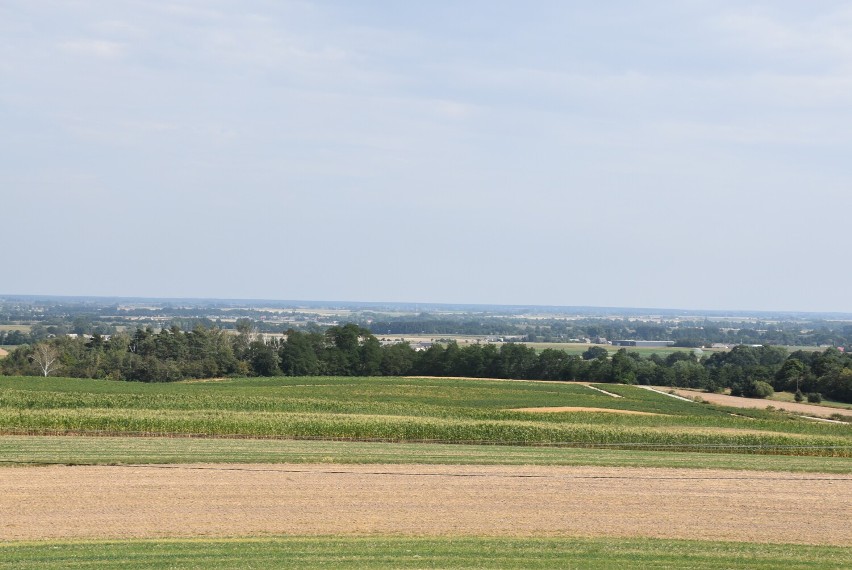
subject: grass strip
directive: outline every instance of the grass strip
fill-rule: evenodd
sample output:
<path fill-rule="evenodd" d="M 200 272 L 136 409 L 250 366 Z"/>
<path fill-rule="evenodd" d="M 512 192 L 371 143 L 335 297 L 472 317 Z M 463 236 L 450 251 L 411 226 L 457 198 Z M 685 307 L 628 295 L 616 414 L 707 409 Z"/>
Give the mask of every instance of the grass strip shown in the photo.
<path fill-rule="evenodd" d="M 143 540 L 117 541 L 13 543 L 0 544 L 0 568 L 31 569 L 76 568 L 170 569 L 267 568 L 496 568 L 681 568 L 704 569 L 742 568 L 757 569 L 814 569 L 847 568 L 852 566 L 852 549 L 842 547 L 622 538 L 440 538 L 374 537 L 290 537 L 245 539 Z"/>
<path fill-rule="evenodd" d="M 0 436 L 0 466 L 43 464 L 80 464 L 89 465 L 207 463 L 324 463 L 347 464 L 428 464 L 467 465 L 535 465 L 692 468 L 800 472 L 852 473 L 852 463 L 847 458 L 831 457 L 757 455 L 734 453 L 710 453 L 628 450 L 443 444 L 342 442 L 327 441 L 129 437 L 35 436 Z"/>

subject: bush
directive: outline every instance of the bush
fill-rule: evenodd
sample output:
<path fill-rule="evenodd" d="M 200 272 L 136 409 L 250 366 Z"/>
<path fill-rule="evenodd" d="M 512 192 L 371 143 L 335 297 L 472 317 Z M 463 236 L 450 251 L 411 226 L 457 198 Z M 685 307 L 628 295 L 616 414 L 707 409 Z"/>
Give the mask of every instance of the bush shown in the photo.
<path fill-rule="evenodd" d="M 817 392 L 807 393 L 807 401 L 811 403 L 816 403 L 818 404 L 822 402 L 822 395 Z"/>
<path fill-rule="evenodd" d="M 795 402 L 801 402 L 804 400 L 804 396 L 800 389 L 795 392 L 794 398 Z"/>
<path fill-rule="evenodd" d="M 763 381 L 754 381 L 745 387 L 744 392 L 745 396 L 753 398 L 766 398 L 774 394 L 774 390 L 771 385 Z"/>

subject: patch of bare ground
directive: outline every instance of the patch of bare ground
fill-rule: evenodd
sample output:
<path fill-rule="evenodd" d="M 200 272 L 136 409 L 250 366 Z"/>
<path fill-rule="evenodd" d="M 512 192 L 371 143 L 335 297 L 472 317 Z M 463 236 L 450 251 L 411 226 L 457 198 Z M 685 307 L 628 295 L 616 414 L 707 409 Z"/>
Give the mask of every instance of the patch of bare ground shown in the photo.
<path fill-rule="evenodd" d="M 2 358 L 8 356 L 9 352 L 4 349 L 0 348 L 0 358 Z"/>
<path fill-rule="evenodd" d="M 830 416 L 834 414 L 839 414 L 846 417 L 848 421 L 852 421 L 852 410 L 842 408 L 823 406 L 793 402 L 786 402 L 771 400 L 739 397 L 722 394 L 708 393 L 696 390 L 655 386 L 658 390 L 667 392 L 673 390 L 675 394 L 689 398 L 699 397 L 708 402 L 731 407 L 758 409 L 764 409 L 768 406 L 795 413 L 821 417 Z"/>
<path fill-rule="evenodd" d="M 350 535 L 383 534 L 422 536 L 614 536 L 852 545 L 852 475 L 775 473 L 746 471 L 632 468 L 514 466 L 338 465 L 279 465 L 58 466 L 0 469 L 0 540 L 276 535 Z"/>
<path fill-rule="evenodd" d="M 507 410 L 510 411 L 517 411 L 535 413 L 547 413 L 570 412 L 594 412 L 611 413 L 632 415 L 655 416 L 660 416 L 665 414 L 628 410 L 624 410 L 604 408 L 586 407 L 544 407 L 518 408 Z"/>

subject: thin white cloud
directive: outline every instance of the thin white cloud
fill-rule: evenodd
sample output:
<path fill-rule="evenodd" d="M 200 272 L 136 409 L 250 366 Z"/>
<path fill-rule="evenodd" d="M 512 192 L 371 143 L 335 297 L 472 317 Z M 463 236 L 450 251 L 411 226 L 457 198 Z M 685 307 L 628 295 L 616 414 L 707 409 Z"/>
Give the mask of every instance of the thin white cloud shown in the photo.
<path fill-rule="evenodd" d="M 62 51 L 74 54 L 105 59 L 118 59 L 123 56 L 126 50 L 125 44 L 112 41 L 96 39 L 78 39 L 59 43 L 59 47 Z"/>
<path fill-rule="evenodd" d="M 147 33 L 144 27 L 122 20 L 103 20 L 93 24 L 91 28 L 100 34 L 123 38 L 144 38 Z"/>
<path fill-rule="evenodd" d="M 847 67 L 852 66 L 852 9 L 847 8 L 826 12 L 813 11 L 803 17 L 782 19 L 771 10 L 751 8 L 742 9 L 725 13 L 718 20 L 719 28 L 731 44 L 765 56 L 777 58 L 792 57 L 793 61 L 806 59 L 821 66 L 833 64 Z"/>

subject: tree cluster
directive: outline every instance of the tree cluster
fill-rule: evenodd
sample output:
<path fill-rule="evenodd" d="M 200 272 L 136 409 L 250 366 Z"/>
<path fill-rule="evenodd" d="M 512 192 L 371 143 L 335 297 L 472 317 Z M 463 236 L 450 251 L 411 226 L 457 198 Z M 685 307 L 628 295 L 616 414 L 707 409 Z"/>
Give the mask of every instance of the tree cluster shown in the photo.
<path fill-rule="evenodd" d="M 814 394 L 852 403 L 852 356 L 832 347 L 821 352 L 798 351 L 790 354 L 782 347 L 741 345 L 703 358 L 690 351 L 675 352 L 664 357 L 654 353 L 648 357 L 622 349 L 612 353 L 596 345 L 577 356 L 555 348 L 538 351 L 521 343 L 459 345 L 454 342 L 434 344 L 426 350 L 417 351 L 407 343 L 383 344 L 367 329 L 353 323 L 313 332 L 290 330 L 281 338 L 265 339 L 253 331 L 251 320 L 241 319 L 236 322 L 236 334 L 198 324 L 189 332 L 175 326 L 156 332 L 149 328 L 136 330 L 133 335 L 118 333 L 107 339 L 97 334 L 87 338 L 58 337 L 19 348 L 0 362 L 0 372 L 12 375 L 47 375 L 55 372 L 67 376 L 154 382 L 225 376 L 324 375 L 356 376 L 405 375 L 484 377 L 541 380 L 570 380 L 686 387 L 716 391 L 728 388 L 736 395 L 765 397 L 774 390 Z M 57 356 L 45 365 L 49 355 Z"/>

